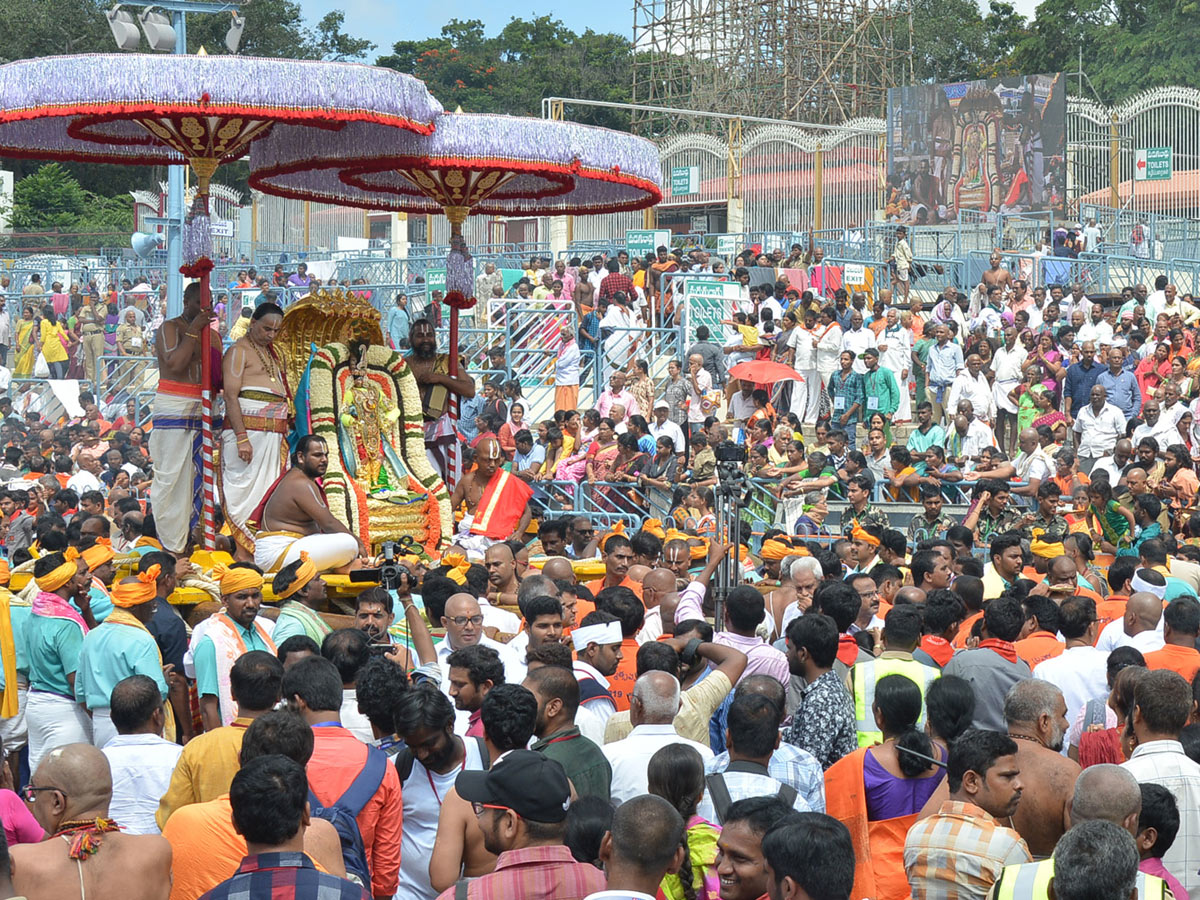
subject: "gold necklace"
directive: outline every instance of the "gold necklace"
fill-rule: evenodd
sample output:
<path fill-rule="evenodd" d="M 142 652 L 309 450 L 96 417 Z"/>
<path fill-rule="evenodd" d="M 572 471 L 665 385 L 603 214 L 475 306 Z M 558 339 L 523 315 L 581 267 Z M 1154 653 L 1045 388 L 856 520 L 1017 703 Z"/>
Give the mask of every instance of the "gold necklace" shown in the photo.
<path fill-rule="evenodd" d="M 279 385 L 282 375 L 279 366 L 274 359 L 273 354 L 263 352 L 262 348 L 254 341 L 251 338 L 247 337 L 248 342 L 253 349 L 260 360 L 272 384 Z"/>

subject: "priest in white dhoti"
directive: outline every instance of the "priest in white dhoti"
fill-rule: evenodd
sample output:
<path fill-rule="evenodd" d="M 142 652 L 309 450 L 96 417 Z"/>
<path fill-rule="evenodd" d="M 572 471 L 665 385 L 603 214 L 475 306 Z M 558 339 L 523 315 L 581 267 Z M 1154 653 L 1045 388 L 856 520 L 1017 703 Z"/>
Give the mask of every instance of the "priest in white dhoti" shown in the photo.
<path fill-rule="evenodd" d="M 247 525 L 248 519 L 287 466 L 287 437 L 291 412 L 291 399 L 283 364 L 272 344 L 284 321 L 282 309 L 273 303 L 262 303 L 256 309 L 247 333 L 226 352 L 222 363 L 225 406 L 225 426 L 221 433 L 221 476 L 219 482 L 222 507 L 242 557 L 252 559 L 254 551 L 254 530 Z"/>
<path fill-rule="evenodd" d="M 182 315 L 164 322 L 155 338 L 155 350 L 159 368 L 159 378 L 153 408 L 153 428 L 149 440 L 149 451 L 155 463 L 150 498 L 154 508 L 156 531 L 164 549 L 178 555 L 184 553 L 189 545 L 192 526 L 199 521 L 203 494 L 202 483 L 201 336 L 213 319 L 212 311 L 201 309 L 200 283 L 192 283 L 184 290 Z"/>

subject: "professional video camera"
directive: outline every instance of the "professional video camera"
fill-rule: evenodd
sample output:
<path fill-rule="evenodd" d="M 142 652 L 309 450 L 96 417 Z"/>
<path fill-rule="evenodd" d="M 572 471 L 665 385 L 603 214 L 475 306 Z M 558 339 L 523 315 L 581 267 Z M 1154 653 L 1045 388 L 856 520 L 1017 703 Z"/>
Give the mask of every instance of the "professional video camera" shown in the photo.
<path fill-rule="evenodd" d="M 395 542 L 389 541 L 383 544 L 383 559 L 380 565 L 374 568 L 353 570 L 348 573 L 349 581 L 353 583 L 377 583 L 389 591 L 397 591 L 401 586 L 401 578 L 408 575 L 408 571 L 404 569 L 397 563 Z"/>

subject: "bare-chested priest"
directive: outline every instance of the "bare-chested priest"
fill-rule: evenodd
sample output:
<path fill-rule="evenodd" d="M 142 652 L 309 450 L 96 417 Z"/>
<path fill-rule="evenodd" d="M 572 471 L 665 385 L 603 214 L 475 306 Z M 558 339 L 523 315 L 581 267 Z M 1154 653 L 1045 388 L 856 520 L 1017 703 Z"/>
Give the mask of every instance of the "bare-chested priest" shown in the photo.
<path fill-rule="evenodd" d="M 164 322 L 155 338 L 155 351 L 159 368 L 159 379 L 153 407 L 153 427 L 148 448 L 155 462 L 151 493 L 158 536 L 165 549 L 177 555 L 187 552 L 192 525 L 199 520 L 202 494 L 201 473 L 201 335 L 214 319 L 211 310 L 202 309 L 200 284 L 192 283 L 184 289 L 182 315 Z"/>
<path fill-rule="evenodd" d="M 272 344 L 283 324 L 283 311 L 277 304 L 267 302 L 257 305 L 248 330 L 225 354 L 222 367 L 227 426 L 222 430 L 220 495 L 222 507 L 231 527 L 239 558 L 253 559 L 254 533 L 246 522 L 287 466 L 287 436 L 291 411 L 291 396 L 282 361 Z"/>
<path fill-rule="evenodd" d="M 460 522 L 454 542 L 473 555 L 483 556 L 488 547 L 495 543 L 513 538 L 523 539 L 531 514 L 529 503 L 533 491 L 526 483 L 501 467 L 503 456 L 498 441 L 494 438 L 485 438 L 477 445 L 475 453 L 475 469 L 465 475 L 456 486 L 451 497 L 451 508 L 456 511 L 465 500 L 467 513 Z"/>
<path fill-rule="evenodd" d="M 356 558 L 369 556 L 369 549 L 344 525 L 332 515 L 322 488 L 317 481 L 327 471 L 329 450 L 325 439 L 315 435 L 308 435 L 300 439 L 291 460 L 293 467 L 276 483 L 253 517 L 259 524 L 255 542 L 255 563 L 266 572 L 276 572 L 300 558 L 300 552 L 305 550 L 318 572 L 347 568 Z"/>
<path fill-rule="evenodd" d="M 57 900 L 80 897 L 90 900 L 166 900 L 171 892 L 172 846 L 160 835 L 130 835 L 118 831 L 119 824 L 108 817 L 112 791 L 111 769 L 104 753 L 88 744 L 77 743 L 55 748 L 44 757 L 24 791 L 30 799 L 28 807 L 47 834 L 47 840 L 11 846 L 12 882 L 16 893 L 32 900 Z"/>
<path fill-rule="evenodd" d="M 408 362 L 419 385 L 425 428 L 425 444 L 430 463 L 448 484 L 457 484 L 459 472 L 450 472 L 450 451 L 458 439 L 454 422 L 448 413 L 451 393 L 467 398 L 475 397 L 475 382 L 466 372 L 465 361 L 460 361 L 459 374 L 452 378 L 448 373 L 449 355 L 436 353 L 436 339 L 433 324 L 427 319 L 419 319 L 412 323 L 410 331 L 411 353 L 408 357 Z M 461 456 L 456 454 L 455 461 L 461 460 Z"/>

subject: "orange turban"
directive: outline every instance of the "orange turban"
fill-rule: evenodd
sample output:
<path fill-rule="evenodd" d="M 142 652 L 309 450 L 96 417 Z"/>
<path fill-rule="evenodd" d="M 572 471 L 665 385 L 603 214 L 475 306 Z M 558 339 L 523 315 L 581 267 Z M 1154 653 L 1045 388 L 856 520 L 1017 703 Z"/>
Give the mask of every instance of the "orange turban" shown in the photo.
<path fill-rule="evenodd" d="M 0 558 L 0 585 L 8 585 L 11 577 L 11 573 L 8 561 L 5 559 Z"/>
<path fill-rule="evenodd" d="M 660 520 L 656 518 L 644 520 L 640 531 L 656 536 L 661 540 L 666 540 L 666 533 Z"/>
<path fill-rule="evenodd" d="M 94 545 L 81 554 L 89 570 L 93 570 L 115 558 L 110 539 L 101 537 L 97 539 Z"/>
<path fill-rule="evenodd" d="M 685 532 L 673 528 L 668 530 L 667 530 L 664 536 L 664 541 L 667 542 L 675 540 L 687 541 L 689 537 Z"/>
<path fill-rule="evenodd" d="M 609 531 L 599 542 L 599 549 L 604 553 L 605 546 L 610 538 L 616 535 L 625 536 L 625 526 L 623 521 L 619 521 L 612 525 Z"/>
<path fill-rule="evenodd" d="M 881 545 L 881 540 L 868 532 L 860 525 L 856 524 L 851 533 L 852 540 L 861 541 L 870 545 L 877 547 Z"/>
<path fill-rule="evenodd" d="M 219 562 L 213 566 L 213 575 L 219 584 L 222 595 L 234 594 L 247 589 L 260 589 L 264 581 L 263 576 L 253 569 L 245 567 L 230 568 Z"/>
<path fill-rule="evenodd" d="M 157 592 L 156 582 L 161 572 L 161 567 L 156 564 L 136 576 L 137 580 L 119 584 L 112 588 L 111 597 L 113 605 L 120 608 L 129 608 L 147 602 L 155 597 Z"/>
<path fill-rule="evenodd" d="M 700 546 L 695 546 L 689 545 L 690 556 L 692 560 L 704 559 L 708 555 L 709 543 L 708 539 L 702 537 L 698 538 L 693 537 L 691 539 L 703 541 Z"/>
<path fill-rule="evenodd" d="M 466 582 L 466 575 L 471 563 L 464 555 L 459 553 L 446 553 L 441 560 L 441 565 L 449 567 L 446 576 L 462 587 Z"/>
<path fill-rule="evenodd" d="M 794 547 L 780 540 L 770 539 L 763 542 L 759 556 L 764 560 L 780 560 L 789 556 L 807 556 L 811 554 L 805 547 Z"/>
<path fill-rule="evenodd" d="M 300 555 L 301 563 L 297 570 L 295 578 L 284 592 L 276 593 L 277 599 L 285 599 L 293 595 L 308 585 L 317 574 L 316 566 L 311 561 L 308 552 L 301 550 Z"/>
<path fill-rule="evenodd" d="M 40 578 L 34 578 L 40 590 L 51 592 L 58 590 L 68 583 L 78 572 L 77 560 L 79 559 L 79 554 L 76 548 L 70 546 L 63 554 L 66 561 L 58 567 Z"/>

